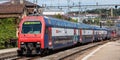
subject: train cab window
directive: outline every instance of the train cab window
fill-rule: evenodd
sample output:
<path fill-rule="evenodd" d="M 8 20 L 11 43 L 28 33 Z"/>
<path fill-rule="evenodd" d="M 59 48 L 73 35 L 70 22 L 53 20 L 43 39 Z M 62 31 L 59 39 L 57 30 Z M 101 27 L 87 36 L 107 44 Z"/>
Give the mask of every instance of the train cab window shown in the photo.
<path fill-rule="evenodd" d="M 42 25 L 40 21 L 27 21 L 23 23 L 22 28 L 22 33 L 25 34 L 37 34 L 41 33 L 41 31 Z"/>

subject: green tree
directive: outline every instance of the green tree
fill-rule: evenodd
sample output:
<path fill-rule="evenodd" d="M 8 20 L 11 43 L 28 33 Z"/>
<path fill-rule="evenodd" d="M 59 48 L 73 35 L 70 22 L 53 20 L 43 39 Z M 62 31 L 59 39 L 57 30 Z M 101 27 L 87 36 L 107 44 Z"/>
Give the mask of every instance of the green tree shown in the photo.
<path fill-rule="evenodd" d="M 3 43 L 6 41 L 9 41 L 9 39 L 16 39 L 16 29 L 15 18 L 6 18 L 4 19 L 0 19 L 0 48 L 3 47 Z"/>
<path fill-rule="evenodd" d="M 107 26 L 113 26 L 113 22 L 111 20 L 107 20 Z"/>
<path fill-rule="evenodd" d="M 54 18 L 57 18 L 62 19 L 62 15 L 58 14 L 54 16 L 56 17 Z"/>

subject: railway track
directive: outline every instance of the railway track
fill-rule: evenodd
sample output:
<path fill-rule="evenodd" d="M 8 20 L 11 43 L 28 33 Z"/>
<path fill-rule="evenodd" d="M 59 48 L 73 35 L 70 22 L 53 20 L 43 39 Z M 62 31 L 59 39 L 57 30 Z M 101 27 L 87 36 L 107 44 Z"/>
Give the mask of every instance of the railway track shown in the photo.
<path fill-rule="evenodd" d="M 1 60 L 31 60 L 36 58 L 38 57 L 17 57 L 19 56 L 15 57 L 3 59 Z M 39 57 L 40 59 L 40 56 Z"/>
<path fill-rule="evenodd" d="M 31 60 L 33 58 L 31 57 L 17 57 L 19 58 L 10 59 L 13 60 Z"/>
<path fill-rule="evenodd" d="M 103 41 L 95 43 L 91 43 L 86 45 L 80 46 L 70 49 L 56 53 L 52 55 L 40 58 L 34 59 L 37 60 L 74 60 L 73 56 L 80 55 L 81 55 L 86 51 L 98 46 L 106 43 L 109 42 L 108 39 L 107 41 Z"/>
<path fill-rule="evenodd" d="M 75 58 L 82 56 L 80 55 L 85 55 L 87 53 L 91 51 L 99 46 L 111 41 L 115 41 L 120 39 L 116 38 L 113 40 L 108 40 L 99 42 L 94 44 L 93 42 L 93 45 L 89 44 L 87 44 L 91 46 L 86 46 L 88 45 L 84 46 L 83 45 L 83 49 L 79 49 L 81 50 L 74 52 L 76 53 L 72 53 L 63 57 L 58 59 L 59 60 L 78 60 Z M 85 47 L 87 48 L 84 48 Z"/>
<path fill-rule="evenodd" d="M 102 44 L 109 42 L 107 41 L 103 41 L 105 42 L 101 42 L 90 46 L 83 46 L 83 49 L 82 49 L 70 54 L 70 55 L 65 56 L 59 59 L 60 60 L 75 60 L 75 58 L 80 56 L 81 55 L 82 55 L 88 51 L 93 49 L 101 45 L 104 45 Z M 85 47 L 86 47 L 86 48 L 85 49 Z"/>
<path fill-rule="evenodd" d="M 8 59 L 17 57 L 17 52 L 15 51 L 11 52 L 5 53 L 0 54 L 0 60 L 7 60 Z"/>
<path fill-rule="evenodd" d="M 94 43 L 90 43 L 86 45 L 79 46 L 74 48 L 66 49 L 68 50 L 61 51 L 51 54 L 47 56 L 42 57 L 40 56 L 26 57 L 21 57 L 17 56 L 17 53 L 16 52 L 12 53 L 14 52 L 7 54 L 3 55 L 3 57 L 0 57 L 0 60 L 67 60 L 65 59 L 70 60 L 74 60 L 73 57 L 84 54 L 85 52 L 86 51 L 98 46 L 108 42 L 111 40 L 105 40 L 107 41 L 103 41 Z M 8 54 L 9 56 L 7 56 Z M 115 39 L 114 38 L 114 40 L 115 40 Z M 10 55 L 10 54 L 11 54 L 12 55 Z M 6 56 L 5 57 L 5 55 L 6 55 Z"/>
<path fill-rule="evenodd" d="M 8 59 L 8 57 L 0 59 L 1 60 L 33 60 L 37 58 L 41 58 L 41 56 L 28 56 L 30 57 L 24 56 L 13 56 L 9 57 Z"/>

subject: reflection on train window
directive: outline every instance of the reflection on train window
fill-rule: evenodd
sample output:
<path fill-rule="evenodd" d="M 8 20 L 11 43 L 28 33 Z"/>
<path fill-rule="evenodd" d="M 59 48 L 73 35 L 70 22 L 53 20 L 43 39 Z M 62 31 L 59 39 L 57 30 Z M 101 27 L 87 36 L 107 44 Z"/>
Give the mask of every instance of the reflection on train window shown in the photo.
<path fill-rule="evenodd" d="M 42 25 L 40 21 L 26 21 L 28 22 L 24 22 L 22 26 L 22 33 L 27 34 L 37 34 L 41 33 L 41 31 Z"/>

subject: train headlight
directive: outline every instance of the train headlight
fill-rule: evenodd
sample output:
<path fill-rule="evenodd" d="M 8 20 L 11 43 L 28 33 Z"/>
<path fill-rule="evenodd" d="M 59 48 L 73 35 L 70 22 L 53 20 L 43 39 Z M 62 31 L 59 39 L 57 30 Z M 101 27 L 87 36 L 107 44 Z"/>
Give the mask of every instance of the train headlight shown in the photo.
<path fill-rule="evenodd" d="M 40 44 L 40 42 L 37 42 L 37 44 Z"/>
<path fill-rule="evenodd" d="M 21 46 L 20 44 L 21 48 L 22 48 L 26 47 L 25 46 L 24 42 L 21 42 Z"/>
<path fill-rule="evenodd" d="M 39 48 L 40 46 L 40 42 L 37 42 L 37 43 L 36 47 Z"/>
<path fill-rule="evenodd" d="M 24 44 L 24 42 L 21 42 L 21 44 Z"/>

